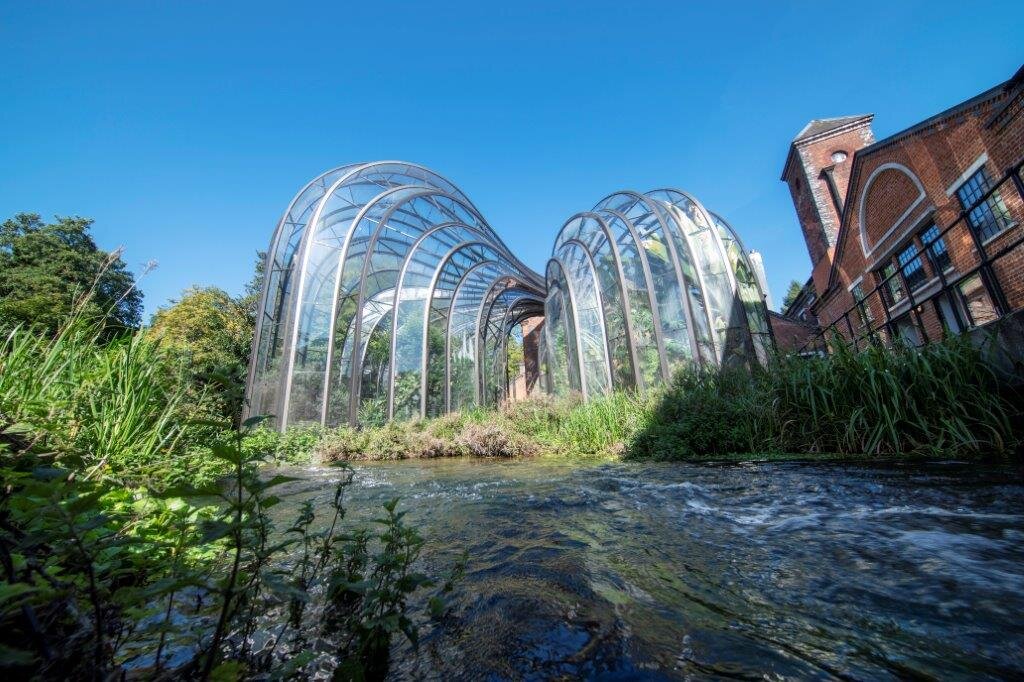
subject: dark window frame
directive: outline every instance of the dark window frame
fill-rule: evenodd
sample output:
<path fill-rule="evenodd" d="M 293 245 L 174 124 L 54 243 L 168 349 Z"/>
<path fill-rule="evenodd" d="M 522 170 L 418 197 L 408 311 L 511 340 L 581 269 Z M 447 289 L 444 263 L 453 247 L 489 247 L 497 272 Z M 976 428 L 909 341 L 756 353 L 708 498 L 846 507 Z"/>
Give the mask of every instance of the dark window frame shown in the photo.
<path fill-rule="evenodd" d="M 967 211 L 967 222 L 982 243 L 992 240 L 1016 224 L 1006 207 L 999 190 L 992 192 L 984 201 L 978 202 L 993 186 L 987 170 L 984 164 L 968 178 L 958 186 L 955 192 L 963 211 Z"/>

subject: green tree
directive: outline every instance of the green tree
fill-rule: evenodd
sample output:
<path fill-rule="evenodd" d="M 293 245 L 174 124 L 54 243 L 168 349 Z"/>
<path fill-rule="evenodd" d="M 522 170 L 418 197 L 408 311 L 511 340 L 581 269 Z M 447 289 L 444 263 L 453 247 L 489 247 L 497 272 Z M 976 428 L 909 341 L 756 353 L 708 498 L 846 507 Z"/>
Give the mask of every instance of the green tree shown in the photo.
<path fill-rule="evenodd" d="M 225 416 L 236 418 L 240 414 L 242 397 L 239 388 L 245 384 L 248 359 L 253 335 L 253 322 L 244 297 L 234 298 L 219 288 L 188 288 L 179 301 L 172 301 L 170 306 L 160 308 L 154 315 L 147 334 L 159 341 L 164 348 L 185 357 L 199 386 L 209 388 L 218 394 Z"/>
<path fill-rule="evenodd" d="M 257 309 L 259 305 L 263 283 L 266 252 L 262 251 L 257 251 L 255 259 L 253 276 L 245 286 L 243 293 L 237 300 L 247 312 L 254 324 L 258 313 Z"/>
<path fill-rule="evenodd" d="M 107 252 L 99 249 L 89 233 L 93 220 L 79 217 L 57 217 L 54 223 L 44 223 L 38 214 L 22 213 L 0 224 L 0 327 L 12 327 L 19 324 L 36 325 L 44 331 L 54 331 L 78 303 L 84 317 L 101 320 L 107 329 L 135 328 L 140 324 L 143 294 L 135 287 L 135 280 L 120 257 L 120 251 Z"/>
<path fill-rule="evenodd" d="M 802 284 L 796 280 L 792 280 L 788 287 L 787 291 L 782 303 L 782 309 L 783 311 L 787 310 L 800 294 L 803 288 Z"/>

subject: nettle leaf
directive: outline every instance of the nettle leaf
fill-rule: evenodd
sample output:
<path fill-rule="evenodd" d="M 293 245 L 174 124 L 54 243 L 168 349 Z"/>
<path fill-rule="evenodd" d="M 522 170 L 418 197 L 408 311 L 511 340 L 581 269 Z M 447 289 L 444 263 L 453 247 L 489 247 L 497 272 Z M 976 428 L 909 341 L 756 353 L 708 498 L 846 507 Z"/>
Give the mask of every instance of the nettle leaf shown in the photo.
<path fill-rule="evenodd" d="M 264 490 L 283 484 L 300 480 L 299 478 L 295 477 L 280 475 L 276 475 L 261 484 L 261 489 Z"/>
<path fill-rule="evenodd" d="M 354 582 L 342 581 L 339 585 L 343 590 L 362 595 L 372 588 L 372 581 L 368 580 L 363 580 Z"/>
<path fill-rule="evenodd" d="M 265 585 L 274 595 L 282 598 L 295 599 L 304 602 L 308 601 L 309 595 L 303 590 L 291 582 L 274 573 L 269 573 L 263 576 L 263 581 Z"/>
<path fill-rule="evenodd" d="M 235 682 L 243 678 L 244 669 L 242 663 L 238 661 L 224 661 L 216 666 L 212 671 L 210 675 L 210 680 L 217 682 Z"/>
<path fill-rule="evenodd" d="M 230 428 L 230 423 L 226 421 L 206 419 L 195 419 L 187 421 L 189 424 L 195 426 L 205 426 L 219 429 L 220 430 L 225 430 Z"/>
<path fill-rule="evenodd" d="M 10 425 L 0 431 L 0 433 L 3 433 L 7 435 L 21 435 L 30 434 L 37 430 L 37 428 L 31 424 L 22 422 L 18 422 Z"/>
<path fill-rule="evenodd" d="M 35 587 L 26 583 L 0 583 L 0 607 L 8 608 L 13 605 L 8 603 L 14 601 L 19 601 L 24 597 L 39 590 Z"/>
<path fill-rule="evenodd" d="M 233 464 L 238 464 L 243 456 L 241 452 L 237 448 L 219 443 L 215 443 L 211 445 L 211 451 L 213 456 Z"/>
<path fill-rule="evenodd" d="M 412 621 L 407 617 L 403 615 L 398 620 L 400 630 L 401 630 L 415 647 L 418 647 L 419 639 L 418 629 Z"/>

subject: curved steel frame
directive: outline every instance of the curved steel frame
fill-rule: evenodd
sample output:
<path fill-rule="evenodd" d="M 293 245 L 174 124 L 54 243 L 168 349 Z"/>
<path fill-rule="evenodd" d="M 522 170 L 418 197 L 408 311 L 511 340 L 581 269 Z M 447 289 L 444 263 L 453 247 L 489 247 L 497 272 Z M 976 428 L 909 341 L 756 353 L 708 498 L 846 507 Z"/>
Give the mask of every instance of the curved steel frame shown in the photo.
<path fill-rule="evenodd" d="M 301 422 L 358 424 L 361 420 L 419 416 L 452 409 L 452 333 L 459 333 L 460 403 L 479 404 L 508 396 L 508 339 L 514 328 L 530 317 L 550 317 L 549 305 L 559 305 L 574 358 L 554 358 L 553 328 L 544 325 L 539 337 L 540 361 L 548 367 L 545 384 L 553 391 L 551 372 L 554 360 L 567 363 L 570 388 L 589 396 L 611 389 L 642 389 L 669 379 L 682 364 L 764 360 L 770 331 L 761 293 L 739 236 L 730 225 L 686 192 L 666 188 L 645 193 L 622 191 L 606 195 L 592 210 L 575 213 L 559 230 L 544 276 L 526 267 L 506 246 L 467 197 L 454 184 L 425 167 L 399 160 L 339 166 L 318 176 L 299 190 L 276 225 L 267 254 L 246 390 L 247 414 L 275 414 L 278 428 Z M 436 343 L 431 347 L 431 335 L 444 334 L 443 364 Z M 547 292 L 560 285 L 557 303 Z"/>

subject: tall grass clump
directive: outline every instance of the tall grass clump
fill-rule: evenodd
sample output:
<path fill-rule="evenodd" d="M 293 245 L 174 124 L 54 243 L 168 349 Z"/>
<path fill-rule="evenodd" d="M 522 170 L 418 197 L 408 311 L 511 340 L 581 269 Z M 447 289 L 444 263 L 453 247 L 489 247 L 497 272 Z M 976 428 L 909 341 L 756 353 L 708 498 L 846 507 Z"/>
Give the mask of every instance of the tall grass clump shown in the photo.
<path fill-rule="evenodd" d="M 740 369 L 691 369 L 680 373 L 657 401 L 647 427 L 639 431 L 627 449 L 633 458 L 675 459 L 704 458 L 741 453 L 789 453 L 952 458 L 1012 455 L 1020 440 L 1020 399 L 1011 386 L 997 376 L 966 337 L 956 337 L 918 349 L 873 347 L 858 351 L 838 343 L 829 357 L 776 357 L 768 367 L 750 372 Z"/>
<path fill-rule="evenodd" d="M 444 415 L 436 418 L 389 422 L 383 425 L 356 429 L 344 427 L 327 430 L 318 443 L 307 451 L 307 461 L 387 460 L 465 456 L 516 458 L 539 456 L 558 456 L 574 458 L 619 456 L 628 438 L 646 425 L 653 401 L 651 396 L 620 392 L 583 402 L 579 394 L 559 397 L 537 396 L 524 401 L 505 404 L 496 409 L 477 409 Z M 281 438 L 290 438 L 290 428 Z M 261 447 L 255 442 L 246 447 Z"/>
<path fill-rule="evenodd" d="M 557 454 L 580 456 L 620 454 L 624 443 L 647 424 L 648 414 L 652 405 L 652 396 L 627 392 L 616 392 L 584 402 L 577 396 L 549 401 L 538 400 L 506 406 L 503 417 L 524 434 L 530 434 L 543 444 L 545 450 Z"/>
<path fill-rule="evenodd" d="M 918 348 L 873 346 L 859 352 L 839 343 L 831 356 L 816 358 L 782 358 L 768 371 L 769 386 L 777 407 L 780 432 L 777 437 L 780 446 L 805 451 L 900 455 L 953 456 L 1006 455 L 1014 451 L 1020 434 L 1014 431 L 1020 419 L 1020 400 L 1014 389 L 996 374 L 967 336 L 959 336 Z"/>
<path fill-rule="evenodd" d="M 89 475 L 110 474 L 128 483 L 157 482 L 196 471 L 185 462 L 190 419 L 206 414 L 203 402 L 188 401 L 189 387 L 182 367 L 163 354 L 159 346 L 136 332 L 107 340 L 102 326 L 75 315 L 53 337 L 22 326 L 7 332 L 0 343 L 0 433 L 16 427 L 49 453 L 49 461 L 87 470 Z"/>

